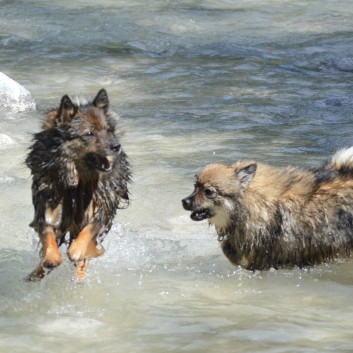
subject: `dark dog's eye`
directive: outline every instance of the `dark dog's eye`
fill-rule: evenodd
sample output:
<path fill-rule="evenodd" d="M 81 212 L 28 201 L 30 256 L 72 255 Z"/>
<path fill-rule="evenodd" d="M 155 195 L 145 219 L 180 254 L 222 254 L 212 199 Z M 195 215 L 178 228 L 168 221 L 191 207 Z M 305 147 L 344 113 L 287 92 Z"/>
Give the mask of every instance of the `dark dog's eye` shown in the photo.
<path fill-rule="evenodd" d="M 86 137 L 91 137 L 95 136 L 94 132 L 90 131 L 88 131 L 83 135 Z"/>
<path fill-rule="evenodd" d="M 212 198 L 216 196 L 216 190 L 212 188 L 206 188 L 204 191 L 205 196 L 209 198 Z"/>

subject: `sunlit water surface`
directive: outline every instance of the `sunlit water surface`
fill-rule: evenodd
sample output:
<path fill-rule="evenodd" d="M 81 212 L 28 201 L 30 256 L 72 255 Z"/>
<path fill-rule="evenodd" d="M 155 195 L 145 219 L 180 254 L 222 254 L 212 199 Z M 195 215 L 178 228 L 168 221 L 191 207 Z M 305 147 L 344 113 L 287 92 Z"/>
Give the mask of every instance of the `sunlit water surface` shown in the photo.
<path fill-rule="evenodd" d="M 7 352 L 229 352 L 353 352 L 353 261 L 325 264 L 306 270 L 297 269 L 251 273 L 231 266 L 221 253 L 214 229 L 208 227 L 206 222 L 194 223 L 182 208 L 180 200 L 192 191 L 194 175 L 205 164 L 212 162 L 233 163 L 237 158 L 251 157 L 276 164 L 317 165 L 338 148 L 353 144 L 353 2 L 330 0 L 296 1 L 288 0 L 186 1 L 8 1 L 0 2 L 0 70 L 26 87 L 37 101 L 37 112 L 18 113 L 2 110 L 0 120 L 0 352 Z M 33 215 L 29 173 L 23 162 L 33 133 L 39 129 L 41 117 L 67 93 L 93 97 L 101 87 L 107 88 L 113 108 L 121 115 L 125 131 L 122 143 L 133 167 L 132 202 L 129 208 L 119 212 L 112 230 L 105 240 L 106 255 L 91 262 L 85 283 L 71 281 L 72 269 L 68 260 L 40 283 L 25 283 L 22 278 L 39 262 L 37 237 L 28 226 Z"/>

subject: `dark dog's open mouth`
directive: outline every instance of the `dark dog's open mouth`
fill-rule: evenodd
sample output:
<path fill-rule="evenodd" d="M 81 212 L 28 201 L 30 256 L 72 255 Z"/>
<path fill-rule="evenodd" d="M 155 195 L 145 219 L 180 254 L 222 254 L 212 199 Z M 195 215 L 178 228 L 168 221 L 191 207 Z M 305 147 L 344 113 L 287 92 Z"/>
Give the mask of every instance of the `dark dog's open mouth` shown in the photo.
<path fill-rule="evenodd" d="M 192 212 L 190 217 L 191 217 L 192 220 L 197 221 L 201 221 L 205 219 L 207 219 L 213 216 L 213 213 L 208 209 L 200 209 Z"/>
<path fill-rule="evenodd" d="M 99 154 L 91 153 L 87 155 L 87 159 L 90 165 L 96 169 L 100 171 L 107 172 L 109 172 L 112 168 L 110 163 L 106 156 Z"/>

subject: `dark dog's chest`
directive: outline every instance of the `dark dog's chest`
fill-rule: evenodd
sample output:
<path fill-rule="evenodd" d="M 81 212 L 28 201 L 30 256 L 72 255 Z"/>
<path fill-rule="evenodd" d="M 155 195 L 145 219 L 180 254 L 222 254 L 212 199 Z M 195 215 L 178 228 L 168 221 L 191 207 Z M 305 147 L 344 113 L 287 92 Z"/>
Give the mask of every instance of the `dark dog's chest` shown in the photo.
<path fill-rule="evenodd" d="M 100 188 L 93 188 L 90 186 L 83 186 L 79 185 L 78 187 L 65 190 L 59 203 L 61 206 L 61 220 L 59 228 L 61 229 L 62 235 L 70 231 L 70 237 L 74 239 L 77 235 L 87 224 L 92 223 L 98 224 L 100 228 L 104 229 L 111 221 L 116 213 L 117 203 L 113 196 L 113 193 L 104 187 Z"/>
<path fill-rule="evenodd" d="M 89 220 L 92 216 L 94 212 L 95 205 L 94 198 L 95 194 L 84 192 L 78 189 L 70 189 L 64 194 L 62 199 L 60 203 L 62 208 L 62 224 L 63 224 L 69 227 L 73 224 L 81 225 L 82 224 L 87 224 Z"/>

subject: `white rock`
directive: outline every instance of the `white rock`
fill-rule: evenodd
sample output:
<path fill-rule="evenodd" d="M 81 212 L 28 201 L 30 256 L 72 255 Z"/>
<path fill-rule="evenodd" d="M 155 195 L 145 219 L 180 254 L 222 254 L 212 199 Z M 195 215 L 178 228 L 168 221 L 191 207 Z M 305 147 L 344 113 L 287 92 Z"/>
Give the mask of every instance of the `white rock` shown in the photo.
<path fill-rule="evenodd" d="M 20 112 L 27 110 L 36 110 L 36 104 L 29 91 L 18 83 L 10 78 L 6 75 L 0 72 L 0 108 L 4 108 Z"/>

